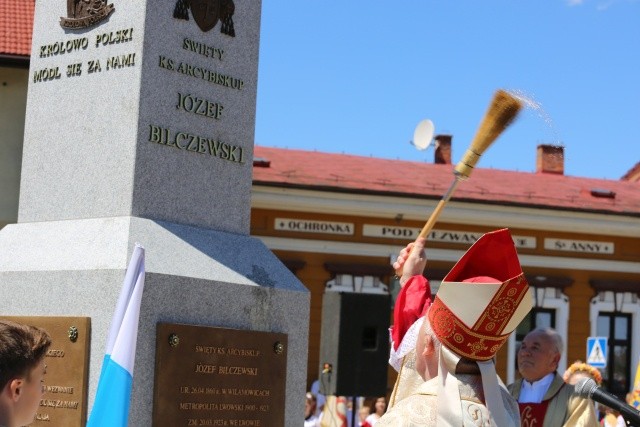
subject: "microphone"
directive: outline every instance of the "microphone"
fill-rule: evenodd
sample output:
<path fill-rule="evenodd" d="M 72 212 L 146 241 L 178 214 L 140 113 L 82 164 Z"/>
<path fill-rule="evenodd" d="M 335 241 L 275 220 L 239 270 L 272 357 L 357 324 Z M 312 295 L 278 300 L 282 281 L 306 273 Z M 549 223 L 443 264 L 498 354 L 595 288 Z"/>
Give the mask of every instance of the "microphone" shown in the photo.
<path fill-rule="evenodd" d="M 592 378 L 584 378 L 575 383 L 575 392 L 578 396 L 596 401 L 619 412 L 627 422 L 628 425 L 636 426 L 640 426 L 640 413 L 631 406 L 626 404 L 615 396 L 601 389 Z"/>

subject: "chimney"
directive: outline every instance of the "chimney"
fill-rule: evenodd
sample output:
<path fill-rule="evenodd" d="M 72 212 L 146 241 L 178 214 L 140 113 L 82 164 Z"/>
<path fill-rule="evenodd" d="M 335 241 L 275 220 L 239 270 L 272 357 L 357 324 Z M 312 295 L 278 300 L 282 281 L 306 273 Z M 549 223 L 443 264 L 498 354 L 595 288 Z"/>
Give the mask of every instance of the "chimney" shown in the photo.
<path fill-rule="evenodd" d="M 563 175 L 564 173 L 564 146 L 542 144 L 537 146 L 536 173 L 547 173 Z"/>
<path fill-rule="evenodd" d="M 451 164 L 451 147 L 452 135 L 436 135 L 435 140 L 434 164 Z"/>

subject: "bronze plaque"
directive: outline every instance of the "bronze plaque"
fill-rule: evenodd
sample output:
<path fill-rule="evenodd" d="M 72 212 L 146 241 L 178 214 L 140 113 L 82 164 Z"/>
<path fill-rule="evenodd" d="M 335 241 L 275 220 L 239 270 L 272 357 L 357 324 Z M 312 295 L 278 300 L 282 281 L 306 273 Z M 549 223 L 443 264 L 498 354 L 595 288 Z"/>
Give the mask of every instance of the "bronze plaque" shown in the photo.
<path fill-rule="evenodd" d="M 52 342 L 45 359 L 47 370 L 45 377 L 45 393 L 42 399 L 34 422 L 29 426 L 70 427 L 84 427 L 86 423 L 87 410 L 88 364 L 90 336 L 90 317 L 8 316 L 0 316 L 4 319 L 35 326 L 45 329 L 51 336 Z"/>
<path fill-rule="evenodd" d="M 158 323 L 157 330 L 153 419 L 153 426 L 249 426 L 272 427 L 284 425 L 287 342 L 287 334 L 176 324 Z"/>

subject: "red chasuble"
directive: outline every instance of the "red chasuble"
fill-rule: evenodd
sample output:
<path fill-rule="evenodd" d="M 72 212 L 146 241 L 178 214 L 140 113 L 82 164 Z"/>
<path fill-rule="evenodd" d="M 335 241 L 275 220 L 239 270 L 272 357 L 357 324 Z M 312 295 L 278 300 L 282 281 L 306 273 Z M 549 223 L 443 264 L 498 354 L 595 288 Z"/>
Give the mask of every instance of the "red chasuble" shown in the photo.
<path fill-rule="evenodd" d="M 560 391 L 564 387 L 564 383 L 552 397 L 539 403 L 518 403 L 521 419 L 521 427 L 542 427 L 547 410 L 550 402 Z"/>

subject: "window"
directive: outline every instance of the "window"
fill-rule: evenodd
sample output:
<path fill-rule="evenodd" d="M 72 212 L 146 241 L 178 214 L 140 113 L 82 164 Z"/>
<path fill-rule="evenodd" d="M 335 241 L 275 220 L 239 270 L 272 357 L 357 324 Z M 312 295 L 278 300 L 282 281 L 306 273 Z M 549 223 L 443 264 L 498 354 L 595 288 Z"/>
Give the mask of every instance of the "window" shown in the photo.
<path fill-rule="evenodd" d="M 424 275 L 428 280 L 431 292 L 431 300 L 433 301 L 441 285 L 443 279 L 448 271 L 436 269 L 427 269 Z M 391 279 L 390 286 L 390 293 L 392 297 L 392 309 L 395 305 L 395 302 L 399 293 L 401 288 L 399 282 L 399 278 L 396 276 Z"/>
<path fill-rule="evenodd" d="M 527 333 L 537 328 L 549 327 L 555 329 L 556 327 L 556 310 L 547 308 L 534 307 L 516 329 L 516 336 L 517 348 L 519 349 L 521 343 Z"/>
<path fill-rule="evenodd" d="M 603 387 L 608 391 L 624 401 L 627 393 L 631 388 L 640 349 L 638 339 L 634 339 L 634 331 L 640 330 L 640 310 L 637 294 L 629 292 L 599 290 L 597 297 L 592 298 L 590 311 L 591 327 L 591 336 L 607 337 L 607 367 L 600 369 L 603 376 Z"/>
<path fill-rule="evenodd" d="M 603 386 L 611 393 L 617 396 L 625 402 L 626 393 L 632 388 L 628 381 L 631 377 L 631 357 L 630 353 L 631 333 L 631 314 L 611 312 L 600 312 L 597 319 L 597 335 L 603 337 L 608 337 L 607 344 L 607 366 L 601 370 L 603 378 Z"/>
<path fill-rule="evenodd" d="M 384 294 L 389 294 L 389 286 L 381 279 L 388 276 L 390 272 L 390 267 L 386 265 L 350 264 L 352 263 L 325 263 L 325 269 L 333 274 L 333 278 L 325 283 L 325 292 L 350 292 L 361 293 Z"/>
<path fill-rule="evenodd" d="M 383 294 L 389 294 L 388 286 L 381 282 L 380 277 L 368 276 L 360 276 L 348 274 L 337 274 L 335 278 L 326 283 L 325 291 L 344 292 L 366 293 Z"/>

